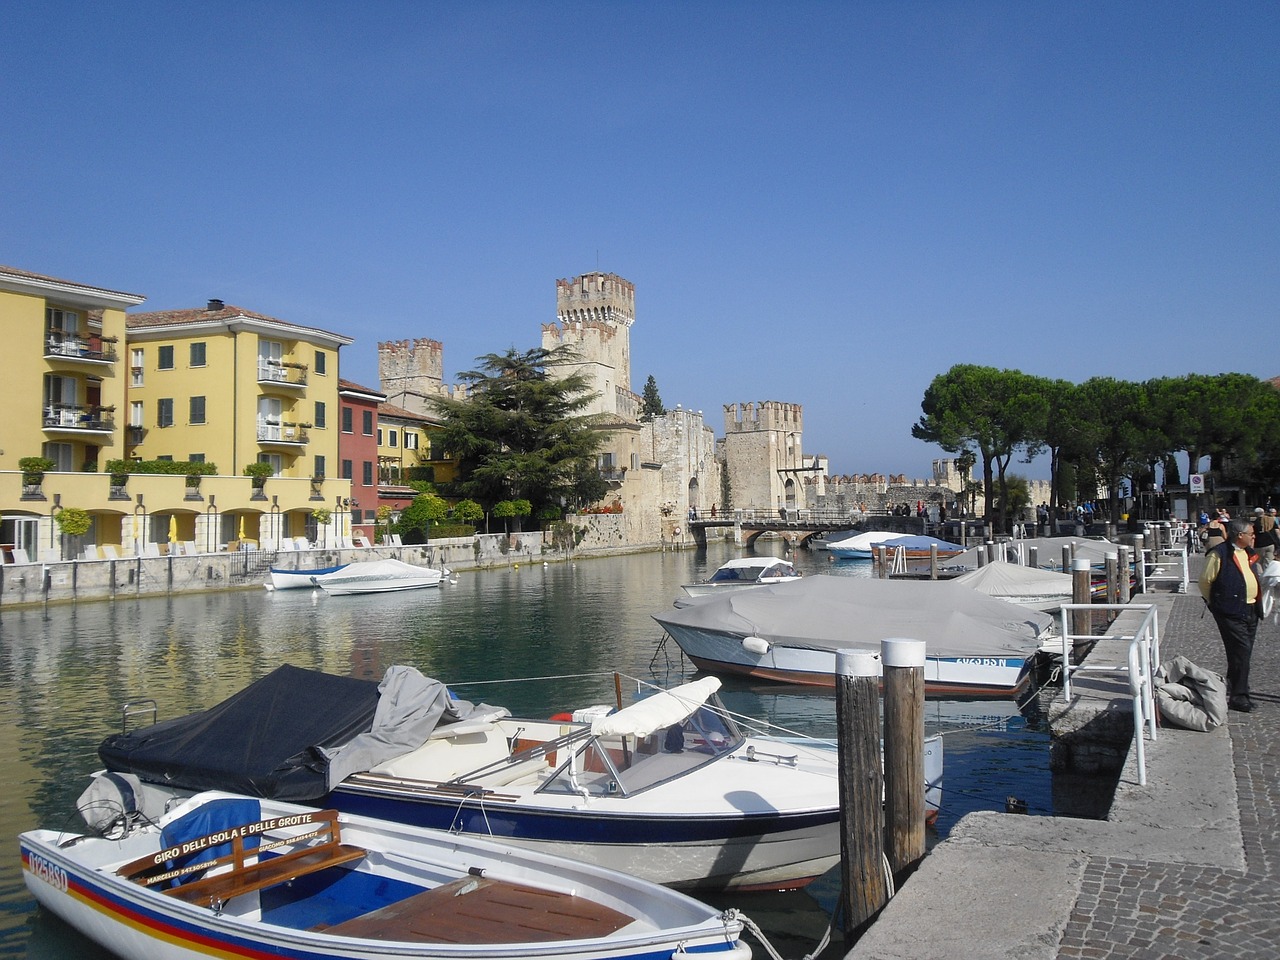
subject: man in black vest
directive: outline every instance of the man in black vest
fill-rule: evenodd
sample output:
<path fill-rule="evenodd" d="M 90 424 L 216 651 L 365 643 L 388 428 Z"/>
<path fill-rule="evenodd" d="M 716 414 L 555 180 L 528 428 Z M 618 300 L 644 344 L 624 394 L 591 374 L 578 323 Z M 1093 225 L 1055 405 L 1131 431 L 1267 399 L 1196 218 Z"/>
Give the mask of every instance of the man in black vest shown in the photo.
<path fill-rule="evenodd" d="M 1207 603 L 1221 634 L 1227 661 L 1226 682 L 1230 709 L 1245 712 L 1252 710 L 1249 688 L 1250 661 L 1258 625 L 1259 580 L 1253 564 L 1257 557 L 1251 555 L 1255 535 L 1252 524 L 1246 518 L 1231 519 L 1227 526 L 1227 540 L 1211 548 L 1207 552 L 1199 582 L 1200 590 Z"/>

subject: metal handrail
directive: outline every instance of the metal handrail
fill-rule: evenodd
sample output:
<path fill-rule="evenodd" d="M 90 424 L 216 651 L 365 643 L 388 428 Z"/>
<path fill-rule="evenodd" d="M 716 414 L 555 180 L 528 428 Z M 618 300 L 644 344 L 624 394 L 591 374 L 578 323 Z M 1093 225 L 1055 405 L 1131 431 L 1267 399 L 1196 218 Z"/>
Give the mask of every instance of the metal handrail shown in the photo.
<path fill-rule="evenodd" d="M 1179 583 L 1179 593 L 1188 593 L 1190 582 L 1188 552 L 1185 545 L 1180 547 L 1168 547 L 1160 549 L 1143 549 L 1143 562 L 1152 564 L 1153 571 L 1144 575 L 1147 582 L 1158 581 Z M 1180 571 L 1172 574 L 1164 574 L 1164 566 L 1171 562 L 1177 562 Z"/>
<path fill-rule="evenodd" d="M 1146 782 L 1144 737 L 1148 734 L 1153 742 L 1158 739 L 1157 718 L 1155 709 L 1154 680 L 1160 657 L 1158 614 L 1156 604 L 1086 604 L 1071 603 L 1061 605 L 1060 626 L 1062 642 L 1064 698 L 1071 699 L 1071 677 L 1076 672 L 1127 673 L 1133 707 L 1135 748 L 1138 764 L 1139 784 L 1145 786 Z M 1071 611 L 1146 611 L 1134 634 L 1098 636 L 1091 634 L 1071 634 L 1068 629 Z M 1075 640 L 1100 641 L 1129 640 L 1126 663 L 1122 666 L 1091 666 L 1086 663 L 1072 664 L 1071 655 Z"/>

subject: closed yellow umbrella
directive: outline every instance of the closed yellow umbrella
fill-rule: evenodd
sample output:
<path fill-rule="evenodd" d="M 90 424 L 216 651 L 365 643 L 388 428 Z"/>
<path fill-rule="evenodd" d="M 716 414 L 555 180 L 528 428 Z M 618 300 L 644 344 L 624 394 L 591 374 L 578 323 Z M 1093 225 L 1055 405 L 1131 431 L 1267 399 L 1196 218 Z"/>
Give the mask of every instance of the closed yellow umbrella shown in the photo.
<path fill-rule="evenodd" d="M 245 516 L 243 513 L 239 515 L 238 522 L 238 539 L 243 540 L 245 537 Z"/>
<path fill-rule="evenodd" d="M 170 514 L 168 538 L 170 543 L 177 542 L 179 536 L 178 529 L 178 520 L 176 514 Z"/>

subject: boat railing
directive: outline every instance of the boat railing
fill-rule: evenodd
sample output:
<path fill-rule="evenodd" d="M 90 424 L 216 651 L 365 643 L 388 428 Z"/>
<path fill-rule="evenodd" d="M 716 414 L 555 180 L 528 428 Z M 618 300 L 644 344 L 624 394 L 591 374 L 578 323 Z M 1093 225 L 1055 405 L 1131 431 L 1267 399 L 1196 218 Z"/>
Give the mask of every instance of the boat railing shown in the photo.
<path fill-rule="evenodd" d="M 1073 675 L 1084 673 L 1126 674 L 1133 709 L 1134 741 L 1140 785 L 1146 785 L 1145 756 L 1145 739 L 1148 735 L 1154 743 L 1158 738 L 1154 691 L 1154 677 L 1160 661 L 1159 627 L 1156 604 L 1123 604 L 1067 603 L 1062 605 L 1059 613 L 1062 649 L 1063 694 L 1066 702 L 1071 703 Z M 1069 628 L 1075 611 L 1094 612 L 1115 611 L 1143 615 L 1131 633 L 1112 633 L 1098 637 L 1091 633 L 1071 633 Z M 1075 643 L 1111 644 L 1128 641 L 1127 657 L 1123 663 L 1073 663 Z"/>

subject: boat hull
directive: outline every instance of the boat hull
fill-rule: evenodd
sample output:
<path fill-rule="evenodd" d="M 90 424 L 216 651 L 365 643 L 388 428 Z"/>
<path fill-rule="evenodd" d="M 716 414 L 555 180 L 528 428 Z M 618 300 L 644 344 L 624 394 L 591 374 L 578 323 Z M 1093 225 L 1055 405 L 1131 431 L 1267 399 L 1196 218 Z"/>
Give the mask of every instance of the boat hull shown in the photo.
<path fill-rule="evenodd" d="M 405 829 L 391 824 L 391 833 L 365 833 L 344 817 L 343 838 L 366 849 L 366 876 L 386 876 L 389 884 L 404 884 L 409 877 L 434 877 L 427 890 L 455 876 L 467 877 L 468 861 L 484 876 L 503 870 L 516 878 L 508 882 L 530 884 L 561 900 L 584 897 L 638 920 L 604 936 L 563 936 L 528 942 L 504 942 L 508 935 L 500 923 L 492 924 L 492 936 L 482 942 L 432 942 L 430 929 L 411 940 L 383 940 L 360 934 L 341 935 L 303 926 L 301 920 L 273 916 L 256 894 L 238 897 L 215 909 L 173 897 L 118 876 L 115 868 L 138 852 L 136 834 L 122 843 L 95 838 L 64 848 L 65 833 L 43 830 L 21 835 L 20 842 L 25 885 L 45 908 L 106 949 L 124 958 L 175 960 L 284 956 L 306 960 L 377 960 L 412 957 L 422 960 L 492 960 L 525 957 L 535 960 L 642 960 L 674 954 L 679 948 L 713 960 L 749 960 L 750 949 L 738 939 L 741 925 L 675 892 L 560 858 L 542 858 L 487 841 L 443 836 L 415 841 Z M 153 841 L 143 855 L 162 849 Z"/>
<path fill-rule="evenodd" d="M 314 578 L 339 572 L 348 565 L 343 564 L 324 568 L 302 569 L 271 568 L 269 572 L 270 587 L 275 590 L 315 588 Z"/>
<path fill-rule="evenodd" d="M 839 862 L 839 808 L 748 816 L 653 816 L 539 809 L 513 801 L 424 796 L 409 783 L 393 784 L 382 778 L 361 776 L 347 781 L 323 801 L 338 809 L 430 829 L 498 838 L 523 848 L 568 857 L 678 889 L 792 890 L 804 887 Z"/>
<path fill-rule="evenodd" d="M 835 688 L 836 654 L 835 650 L 772 644 L 761 654 L 746 648 L 743 637 L 688 629 L 672 624 L 663 624 L 666 630 L 695 665 L 710 673 L 725 673 L 772 681 Z M 924 670 L 925 691 L 930 694 L 969 697 L 1016 696 L 1029 681 L 1030 659 L 1017 657 L 933 657 L 926 655 Z"/>

